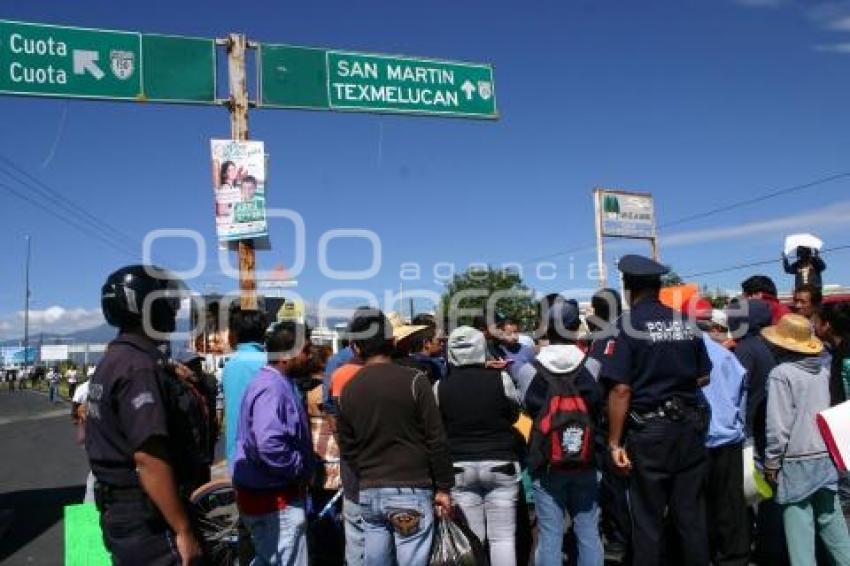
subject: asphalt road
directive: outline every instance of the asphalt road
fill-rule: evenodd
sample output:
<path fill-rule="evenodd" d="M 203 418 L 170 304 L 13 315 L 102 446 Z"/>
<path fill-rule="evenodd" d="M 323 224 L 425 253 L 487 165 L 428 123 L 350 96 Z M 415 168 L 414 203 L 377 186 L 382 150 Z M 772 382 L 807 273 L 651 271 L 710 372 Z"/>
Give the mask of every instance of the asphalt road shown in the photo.
<path fill-rule="evenodd" d="M 10 566 L 40 564 L 56 566 L 64 563 L 63 509 L 65 505 L 82 502 L 88 468 L 83 448 L 76 442 L 76 431 L 70 420 L 70 404 L 49 405 L 46 395 L 29 390 L 8 392 L 3 384 L 0 388 L 0 446 L 2 450 L 2 463 L 0 467 L 0 563 Z"/>

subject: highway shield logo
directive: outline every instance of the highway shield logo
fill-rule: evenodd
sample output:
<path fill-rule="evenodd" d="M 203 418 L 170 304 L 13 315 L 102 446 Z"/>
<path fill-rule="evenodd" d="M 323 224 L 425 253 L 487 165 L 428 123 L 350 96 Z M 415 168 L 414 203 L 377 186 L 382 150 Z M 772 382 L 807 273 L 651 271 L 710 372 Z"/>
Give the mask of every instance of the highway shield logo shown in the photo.
<path fill-rule="evenodd" d="M 110 53 L 110 59 L 111 69 L 114 76 L 120 80 L 125 80 L 133 75 L 135 68 L 135 55 L 132 51 L 112 50 Z"/>
<path fill-rule="evenodd" d="M 483 100 L 489 100 L 492 95 L 492 85 L 490 81 L 477 81 L 478 90 L 479 94 Z"/>

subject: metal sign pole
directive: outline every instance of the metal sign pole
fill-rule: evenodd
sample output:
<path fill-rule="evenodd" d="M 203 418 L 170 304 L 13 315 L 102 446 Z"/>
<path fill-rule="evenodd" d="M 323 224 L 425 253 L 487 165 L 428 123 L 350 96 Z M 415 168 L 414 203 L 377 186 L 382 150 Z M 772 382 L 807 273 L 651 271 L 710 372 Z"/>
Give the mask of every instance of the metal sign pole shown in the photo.
<path fill-rule="evenodd" d="M 603 289 L 606 285 L 606 271 L 604 263 L 604 238 L 602 233 L 601 210 L 601 205 L 600 201 L 601 195 L 601 191 L 598 187 L 594 192 L 595 226 L 596 230 L 597 252 L 597 262 L 599 273 L 599 287 Z"/>

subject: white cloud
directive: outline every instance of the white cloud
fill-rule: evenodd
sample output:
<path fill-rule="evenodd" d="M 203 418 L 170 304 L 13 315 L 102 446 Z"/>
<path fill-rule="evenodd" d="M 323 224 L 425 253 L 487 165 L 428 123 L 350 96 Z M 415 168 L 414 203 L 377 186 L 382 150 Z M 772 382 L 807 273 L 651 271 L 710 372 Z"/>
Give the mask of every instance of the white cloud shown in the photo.
<path fill-rule="evenodd" d="M 733 0 L 736 4 L 747 7 L 751 7 L 760 8 L 764 7 L 771 8 L 780 6 L 786 3 L 786 0 Z"/>
<path fill-rule="evenodd" d="M 850 15 L 839 17 L 828 22 L 824 25 L 828 29 L 838 31 L 850 31 Z"/>
<path fill-rule="evenodd" d="M 34 309 L 29 311 L 29 322 L 31 334 L 43 332 L 48 333 L 64 334 L 95 327 L 104 323 L 101 309 L 69 308 L 56 305 L 43 309 Z M 0 338 L 4 339 L 15 338 L 23 334 L 25 314 L 22 310 L 15 313 L 0 317 Z"/>
<path fill-rule="evenodd" d="M 821 29 L 836 31 L 850 31 L 850 1 L 846 0 L 813 3 L 805 4 L 805 13 L 808 19 Z"/>
<path fill-rule="evenodd" d="M 850 220 L 850 201 L 843 201 L 829 206 L 803 213 L 743 224 L 682 232 L 660 237 L 661 244 L 665 246 L 686 246 L 724 240 L 740 240 L 750 237 L 772 235 L 779 239 L 791 232 L 816 230 L 819 234 L 833 228 L 839 228 L 846 229 L 847 224 Z"/>
<path fill-rule="evenodd" d="M 850 42 L 843 43 L 827 44 L 822 44 L 813 46 L 813 50 L 821 52 L 833 53 L 842 54 L 850 54 Z"/>

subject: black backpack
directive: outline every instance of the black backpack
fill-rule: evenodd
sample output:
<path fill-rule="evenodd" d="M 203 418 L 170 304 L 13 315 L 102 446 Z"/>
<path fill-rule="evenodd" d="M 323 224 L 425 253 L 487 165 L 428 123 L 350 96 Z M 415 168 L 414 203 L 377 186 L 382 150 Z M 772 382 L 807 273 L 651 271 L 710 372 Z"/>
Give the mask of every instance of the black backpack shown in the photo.
<path fill-rule="evenodd" d="M 182 486 L 190 492 L 209 480 L 209 468 L 211 461 L 209 450 L 210 438 L 206 402 L 203 396 L 197 389 L 174 374 L 170 369 L 162 368 L 158 373 L 168 424 L 168 442 L 178 484 Z"/>
<path fill-rule="evenodd" d="M 583 370 L 586 358 L 573 370 L 564 374 L 556 374 L 548 370 L 538 361 L 532 362 L 538 375 L 547 381 L 547 391 L 545 400 L 535 420 L 531 435 L 529 451 L 529 466 L 533 471 L 543 468 L 568 469 L 580 469 L 588 466 L 593 462 L 594 434 L 593 420 L 587 403 L 581 395 L 576 383 L 577 376 Z"/>

